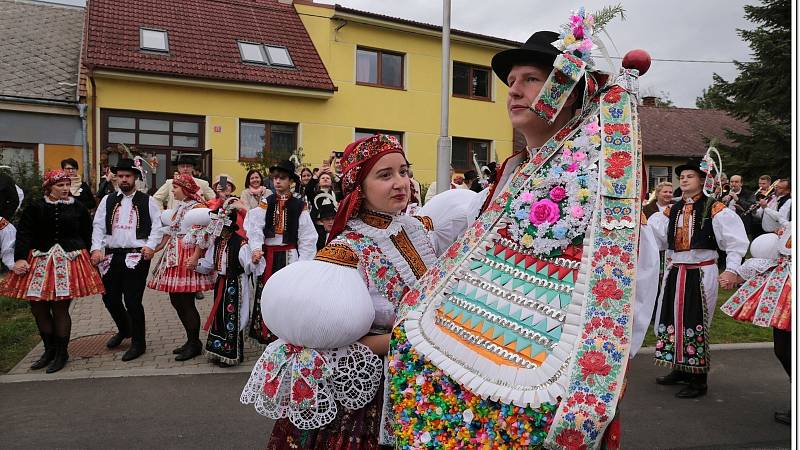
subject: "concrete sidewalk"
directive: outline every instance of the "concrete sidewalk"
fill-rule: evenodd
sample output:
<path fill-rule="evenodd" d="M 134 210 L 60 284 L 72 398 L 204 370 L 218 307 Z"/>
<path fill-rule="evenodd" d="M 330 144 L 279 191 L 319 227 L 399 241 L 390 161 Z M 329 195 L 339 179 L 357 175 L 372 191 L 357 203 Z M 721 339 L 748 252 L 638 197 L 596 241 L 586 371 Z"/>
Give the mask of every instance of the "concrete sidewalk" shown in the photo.
<path fill-rule="evenodd" d="M 70 359 L 65 368 L 54 374 L 45 374 L 44 370 L 32 371 L 28 367 L 44 352 L 41 342 L 5 376 L 0 376 L 0 382 L 112 377 L 146 375 L 200 374 L 233 371 L 250 371 L 254 362 L 263 352 L 263 347 L 254 344 L 247 338 L 245 344 L 245 363 L 232 368 L 219 368 L 202 355 L 188 361 L 176 362 L 172 350 L 186 342 L 185 332 L 166 294 L 147 288 L 143 298 L 146 317 L 146 332 L 147 352 L 135 360 L 127 362 L 121 361 L 121 357 L 130 344 L 130 340 L 126 340 L 118 349 L 110 350 L 105 347 L 106 340 L 116 332 L 116 328 L 100 297 L 96 296 L 75 300 L 71 306 L 72 333 L 69 351 Z M 196 300 L 202 323 L 204 324 L 213 303 L 213 292 L 206 292 L 204 300 Z M 201 329 L 201 339 L 205 345 L 206 332 Z"/>

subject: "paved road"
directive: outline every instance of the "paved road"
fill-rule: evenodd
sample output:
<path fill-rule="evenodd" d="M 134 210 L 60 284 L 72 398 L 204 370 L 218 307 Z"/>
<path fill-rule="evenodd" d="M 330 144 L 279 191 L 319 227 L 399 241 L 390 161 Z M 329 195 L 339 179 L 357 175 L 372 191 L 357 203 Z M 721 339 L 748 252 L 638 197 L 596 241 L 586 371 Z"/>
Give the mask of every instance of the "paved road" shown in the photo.
<path fill-rule="evenodd" d="M 270 422 L 238 402 L 238 396 L 248 374 L 239 372 L 211 374 L 41 381 L 10 383 L 0 383 L 0 420 L 0 449 L 74 448 L 107 449 L 113 448 L 226 449 L 263 449 L 271 426 Z M 633 362 L 628 390 L 623 405 L 623 449 L 711 449 L 786 448 L 790 447 L 790 428 L 772 421 L 773 410 L 787 408 L 790 401 L 790 387 L 787 378 L 769 349 L 718 351 L 713 354 L 714 369 L 710 377 L 710 394 L 698 400 L 678 400 L 673 395 L 679 388 L 654 385 L 653 378 L 665 370 L 653 366 L 648 355 L 642 355 Z"/>

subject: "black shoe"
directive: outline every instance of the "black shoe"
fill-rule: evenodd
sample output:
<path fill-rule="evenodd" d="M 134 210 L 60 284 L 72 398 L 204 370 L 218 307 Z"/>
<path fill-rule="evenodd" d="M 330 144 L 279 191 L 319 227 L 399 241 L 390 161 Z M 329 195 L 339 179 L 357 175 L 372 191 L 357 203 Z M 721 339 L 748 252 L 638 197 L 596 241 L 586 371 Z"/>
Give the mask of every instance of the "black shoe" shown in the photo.
<path fill-rule="evenodd" d="M 181 353 L 176 356 L 175 359 L 177 361 L 185 361 L 194 358 L 202 353 L 202 344 L 198 341 L 196 342 L 189 342 Z"/>
<path fill-rule="evenodd" d="M 146 352 L 146 345 L 137 343 L 132 343 L 131 347 L 124 353 L 121 359 L 124 362 L 130 361 L 135 359 L 139 357 Z"/>
<path fill-rule="evenodd" d="M 699 397 L 705 395 L 707 391 L 707 384 L 698 384 L 692 383 L 680 391 L 675 395 L 677 398 L 690 399 Z"/>
<path fill-rule="evenodd" d="M 118 347 L 123 341 L 125 339 L 131 336 L 124 334 L 120 332 L 118 332 L 109 339 L 106 343 L 106 347 L 110 349 Z"/>
<path fill-rule="evenodd" d="M 219 360 L 217 363 L 218 366 L 222 368 L 228 368 L 236 366 L 234 365 L 236 364 L 232 364 Z"/>
<path fill-rule="evenodd" d="M 779 423 L 791 426 L 791 417 L 790 410 L 785 411 L 787 412 L 775 412 L 774 415 L 774 420 Z"/>
<path fill-rule="evenodd" d="M 673 370 L 669 374 L 664 376 L 660 376 L 656 378 L 656 383 L 660 385 L 669 385 L 684 384 L 688 384 L 688 379 L 687 374 L 679 371 Z"/>
<path fill-rule="evenodd" d="M 50 374 L 61 370 L 66 364 L 69 358 L 67 350 L 69 341 L 69 337 L 54 337 L 55 345 L 55 356 L 46 369 L 46 373 Z"/>
<path fill-rule="evenodd" d="M 172 353 L 176 355 L 177 355 L 183 352 L 189 343 L 187 342 L 182 345 L 174 349 L 173 349 Z"/>
<path fill-rule="evenodd" d="M 197 292 L 195 295 L 195 299 L 199 300 L 204 299 L 204 295 L 203 292 Z"/>
<path fill-rule="evenodd" d="M 56 353 L 52 334 L 46 333 L 40 333 L 44 346 L 44 352 L 42 356 L 30 366 L 30 369 L 37 370 L 46 367 L 54 358 Z"/>

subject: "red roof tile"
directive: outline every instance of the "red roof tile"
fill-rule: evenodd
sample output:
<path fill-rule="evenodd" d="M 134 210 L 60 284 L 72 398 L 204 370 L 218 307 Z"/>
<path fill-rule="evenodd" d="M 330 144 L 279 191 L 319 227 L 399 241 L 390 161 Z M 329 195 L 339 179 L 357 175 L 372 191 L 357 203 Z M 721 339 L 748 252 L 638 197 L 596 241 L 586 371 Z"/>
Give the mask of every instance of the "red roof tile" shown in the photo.
<path fill-rule="evenodd" d="M 276 86 L 331 91 L 335 89 L 333 83 L 293 5 L 283 4 L 273 0 L 88 0 L 88 23 L 84 64 L 93 69 L 108 69 L 249 83 L 261 83 Z M 237 42 L 241 40 L 287 47 L 296 68 L 278 68 L 242 62 Z M 139 50 L 139 27 L 147 27 L 168 30 L 169 55 Z"/>
<path fill-rule="evenodd" d="M 746 124 L 730 116 L 725 111 L 708 109 L 671 108 L 646 106 L 638 107 L 644 156 L 677 156 L 681 157 L 702 156 L 705 152 L 708 145 L 704 138 L 709 139 L 716 138 L 720 143 L 728 145 L 734 144 L 726 137 L 726 128 L 738 133 L 748 133 L 748 128 Z"/>

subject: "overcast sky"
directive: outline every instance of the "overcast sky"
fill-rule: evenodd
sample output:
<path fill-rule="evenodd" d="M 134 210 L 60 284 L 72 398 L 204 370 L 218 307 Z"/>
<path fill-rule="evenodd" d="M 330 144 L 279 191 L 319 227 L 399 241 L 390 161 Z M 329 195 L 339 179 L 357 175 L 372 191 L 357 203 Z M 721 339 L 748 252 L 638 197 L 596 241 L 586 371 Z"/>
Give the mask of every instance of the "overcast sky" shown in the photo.
<path fill-rule="evenodd" d="M 736 32 L 736 28 L 751 29 L 755 26 L 744 19 L 743 5 L 761 3 L 756 0 L 703 0 L 672 2 L 645 0 L 624 0 L 620 2 L 626 11 L 626 21 L 614 20 L 607 30 L 621 57 L 630 49 L 641 48 L 647 50 L 654 59 L 732 61 L 750 61 L 752 57 L 749 48 Z M 523 42 L 535 31 L 546 29 L 557 31 L 559 26 L 567 20 L 570 11 L 585 5 L 590 12 L 615 3 L 611 2 L 563 0 L 556 2 L 549 0 L 452 0 L 451 28 L 505 38 Z M 679 107 L 694 107 L 696 97 L 711 84 L 714 72 L 729 80 L 735 78 L 736 70 L 733 64 L 654 61 L 648 73 L 640 79 L 640 89 L 643 94 L 659 95 L 663 92 Z M 434 0 L 316 0 L 322 3 L 337 3 L 352 8 L 439 25 L 442 25 L 442 3 Z M 63 3 L 84 5 L 84 0 L 56 0 Z M 607 37 L 601 35 L 612 55 L 617 55 Z"/>

